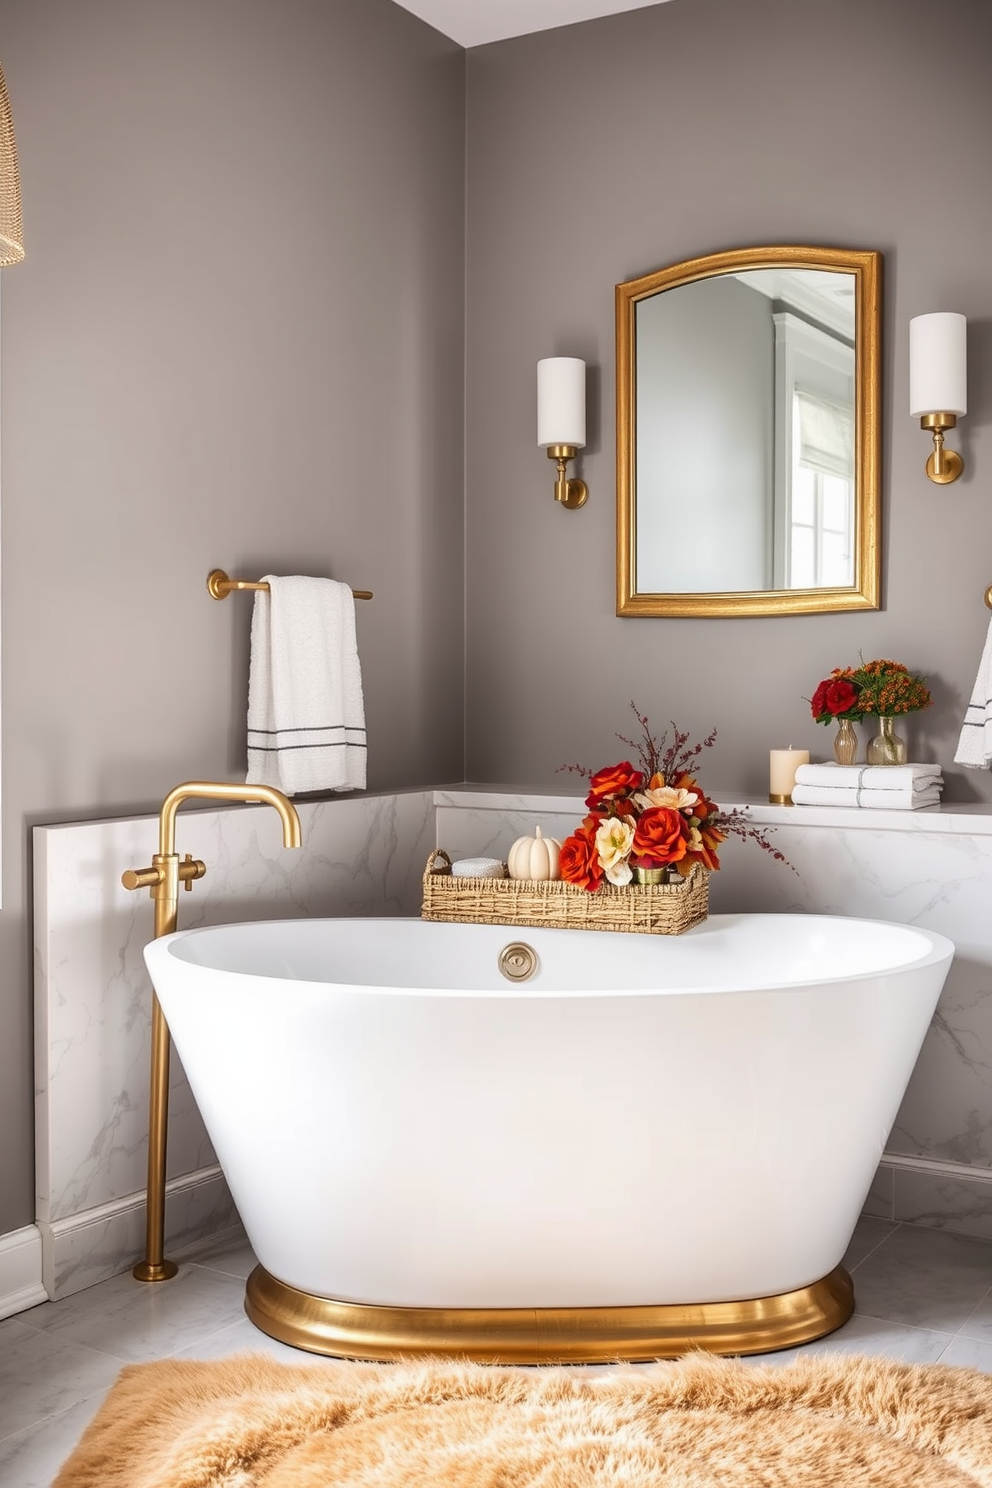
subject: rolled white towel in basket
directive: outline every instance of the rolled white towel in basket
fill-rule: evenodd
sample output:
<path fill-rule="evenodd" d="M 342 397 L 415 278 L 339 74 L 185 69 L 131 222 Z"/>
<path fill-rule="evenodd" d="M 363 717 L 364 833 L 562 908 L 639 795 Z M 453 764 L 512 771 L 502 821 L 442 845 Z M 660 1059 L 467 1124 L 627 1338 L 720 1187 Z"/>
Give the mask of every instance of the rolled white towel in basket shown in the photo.
<path fill-rule="evenodd" d="M 366 782 L 366 735 L 361 673 L 357 649 L 353 591 L 345 584 L 319 578 L 268 575 L 269 592 L 256 592 L 252 622 L 248 709 L 248 783 L 272 785 L 289 795 L 306 791 L 364 789 Z"/>
<path fill-rule="evenodd" d="M 972 768 L 992 768 L 992 619 L 990 622 L 975 683 L 961 731 L 954 762 Z"/>

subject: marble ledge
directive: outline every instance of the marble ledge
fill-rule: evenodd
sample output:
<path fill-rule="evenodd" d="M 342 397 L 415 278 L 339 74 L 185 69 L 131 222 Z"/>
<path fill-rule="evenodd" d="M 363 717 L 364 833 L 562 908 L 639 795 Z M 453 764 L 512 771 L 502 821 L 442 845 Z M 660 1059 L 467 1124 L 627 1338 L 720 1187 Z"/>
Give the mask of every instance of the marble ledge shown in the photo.
<path fill-rule="evenodd" d="M 766 798 L 728 794 L 714 788 L 713 797 L 725 810 L 742 809 L 758 825 L 801 827 L 829 826 L 852 829 L 922 832 L 946 835 L 992 836 L 992 803 L 950 803 L 918 810 L 786 805 L 771 804 Z M 503 811 L 575 812 L 579 821 L 586 811 L 583 795 L 563 791 L 558 794 L 545 788 L 502 785 L 463 784 L 433 790 L 434 807 Z"/>

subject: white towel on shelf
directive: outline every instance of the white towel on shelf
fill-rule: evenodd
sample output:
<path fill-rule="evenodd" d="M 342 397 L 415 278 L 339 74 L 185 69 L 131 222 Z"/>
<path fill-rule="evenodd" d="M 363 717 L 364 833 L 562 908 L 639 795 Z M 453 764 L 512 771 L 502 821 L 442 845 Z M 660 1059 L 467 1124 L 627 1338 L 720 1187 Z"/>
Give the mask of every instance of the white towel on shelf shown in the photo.
<path fill-rule="evenodd" d="M 944 785 L 940 765 L 936 763 L 910 763 L 900 766 L 871 766 L 843 765 L 833 762 L 800 765 L 796 773 L 796 784 L 803 787 L 838 788 L 856 788 L 905 792 L 923 790 L 935 785 Z"/>
<path fill-rule="evenodd" d="M 269 592 L 256 592 L 253 611 L 248 706 L 248 784 L 267 784 L 292 795 L 299 792 L 364 789 L 367 749 L 362 683 L 356 638 L 354 596 L 347 584 L 304 576 L 267 576 Z"/>
<path fill-rule="evenodd" d="M 976 679 L 961 731 L 954 763 L 973 768 L 992 768 L 992 620 L 990 622 Z"/>
<path fill-rule="evenodd" d="M 791 794 L 793 804 L 798 805 L 892 809 L 912 810 L 939 805 L 941 785 L 936 783 L 920 791 L 850 787 L 825 787 L 797 784 Z"/>

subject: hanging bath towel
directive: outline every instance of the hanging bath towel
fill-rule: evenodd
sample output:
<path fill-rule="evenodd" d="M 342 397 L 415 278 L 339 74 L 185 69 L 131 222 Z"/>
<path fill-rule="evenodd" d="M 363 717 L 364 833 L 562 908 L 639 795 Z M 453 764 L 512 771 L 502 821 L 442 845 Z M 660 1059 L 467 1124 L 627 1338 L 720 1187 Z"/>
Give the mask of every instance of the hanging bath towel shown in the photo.
<path fill-rule="evenodd" d="M 272 785 L 288 794 L 326 790 L 342 791 L 365 788 L 367 747 L 361 673 L 357 649 L 354 598 L 349 586 L 330 580 L 298 576 L 268 576 L 269 592 L 256 592 L 252 620 L 248 712 L 248 783 Z"/>
<path fill-rule="evenodd" d="M 954 759 L 955 763 L 974 768 L 992 768 L 992 621 L 990 621 L 976 681 L 966 713 Z"/>

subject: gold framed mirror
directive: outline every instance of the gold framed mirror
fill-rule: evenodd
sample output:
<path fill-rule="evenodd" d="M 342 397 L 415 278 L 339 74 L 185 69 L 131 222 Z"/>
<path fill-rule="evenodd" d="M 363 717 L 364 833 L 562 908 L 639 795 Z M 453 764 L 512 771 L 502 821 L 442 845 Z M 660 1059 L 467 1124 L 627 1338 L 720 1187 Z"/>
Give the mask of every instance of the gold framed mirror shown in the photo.
<path fill-rule="evenodd" d="M 880 252 L 792 246 L 774 246 L 726 251 L 668 267 L 616 286 L 617 411 L 617 614 L 623 616 L 723 616 L 795 614 L 879 608 L 880 583 Z"/>

